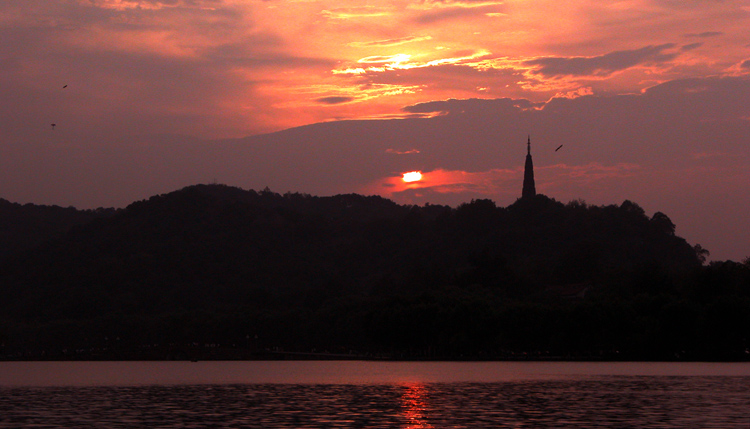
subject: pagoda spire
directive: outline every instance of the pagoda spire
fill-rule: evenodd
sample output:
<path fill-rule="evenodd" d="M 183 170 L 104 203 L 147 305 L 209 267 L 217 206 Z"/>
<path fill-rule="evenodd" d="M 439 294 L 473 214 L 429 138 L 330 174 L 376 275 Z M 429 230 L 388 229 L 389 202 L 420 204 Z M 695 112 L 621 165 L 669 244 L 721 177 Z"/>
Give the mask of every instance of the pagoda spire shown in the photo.
<path fill-rule="evenodd" d="M 534 178 L 532 157 L 530 151 L 530 136 L 528 136 L 527 143 L 527 153 L 525 163 L 524 178 L 522 192 L 522 198 L 527 198 L 534 197 L 536 194 Z"/>

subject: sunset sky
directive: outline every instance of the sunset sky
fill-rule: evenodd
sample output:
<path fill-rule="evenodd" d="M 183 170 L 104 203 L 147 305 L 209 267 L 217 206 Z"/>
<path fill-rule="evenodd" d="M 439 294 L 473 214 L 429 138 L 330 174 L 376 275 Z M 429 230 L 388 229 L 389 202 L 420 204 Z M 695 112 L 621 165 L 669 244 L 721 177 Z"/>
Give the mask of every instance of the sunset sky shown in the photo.
<path fill-rule="evenodd" d="M 665 212 L 677 226 L 677 234 L 710 250 L 712 259 L 743 260 L 750 252 L 750 1 L 648 0 L 364 1 L 320 0 L 3 0 L 0 4 L 0 197 L 18 203 L 52 204 L 82 208 L 124 206 L 133 201 L 193 184 L 215 182 L 252 189 L 331 195 L 338 193 L 378 194 L 400 203 L 455 205 L 486 197 L 505 207 L 520 196 L 527 135 L 531 137 L 538 191 L 564 203 L 578 198 L 597 205 L 633 200 L 649 213 Z M 406 183 L 402 174 L 421 170 L 422 180 Z"/>

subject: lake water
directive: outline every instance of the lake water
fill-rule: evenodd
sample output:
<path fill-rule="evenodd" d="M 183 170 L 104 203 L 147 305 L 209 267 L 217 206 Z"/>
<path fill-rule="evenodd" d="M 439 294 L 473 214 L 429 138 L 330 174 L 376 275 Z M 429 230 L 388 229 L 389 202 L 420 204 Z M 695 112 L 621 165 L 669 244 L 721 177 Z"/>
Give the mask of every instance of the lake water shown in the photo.
<path fill-rule="evenodd" d="M 245 361 L 227 362 L 0 362 L 0 427 L 188 428 L 193 427 L 295 428 L 599 428 L 750 428 L 750 363 L 627 363 L 467 362 Z"/>

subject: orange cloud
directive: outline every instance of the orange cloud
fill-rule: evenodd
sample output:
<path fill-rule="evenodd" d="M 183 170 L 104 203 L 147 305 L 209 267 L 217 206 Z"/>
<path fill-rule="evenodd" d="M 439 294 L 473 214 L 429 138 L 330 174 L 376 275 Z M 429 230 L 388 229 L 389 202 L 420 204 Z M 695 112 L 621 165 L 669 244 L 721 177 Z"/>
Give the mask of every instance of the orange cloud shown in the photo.
<path fill-rule="evenodd" d="M 405 150 L 402 151 L 393 149 L 388 148 L 390 149 L 386 149 L 386 153 L 401 155 L 408 154 L 418 154 L 421 152 L 417 149 Z"/>
<path fill-rule="evenodd" d="M 25 91 L 24 82 L 45 82 L 64 74 L 109 79 L 132 93 L 159 92 L 160 105 L 174 104 L 174 111 L 202 111 L 212 124 L 196 125 L 200 120 L 191 120 L 191 129 L 220 130 L 222 135 L 251 134 L 340 118 L 399 117 L 402 106 L 454 98 L 514 98 L 542 102 L 554 97 L 573 97 L 589 94 L 633 94 L 662 82 L 686 77 L 748 75 L 747 34 L 750 19 L 745 6 L 737 2 L 668 2 L 653 0 L 614 2 L 580 1 L 573 7 L 557 1 L 428 0 L 414 3 L 374 0 L 367 3 L 318 1 L 174 0 L 5 0 L 0 7 L 0 48 L 5 52 L 3 85 Z M 198 88 L 212 88 L 214 102 L 206 103 L 179 94 L 197 92 Z M 170 79 L 152 79 L 151 70 L 163 69 L 170 60 Z M 217 104 L 226 120 L 218 124 Z"/>
<path fill-rule="evenodd" d="M 428 191 L 433 194 L 455 194 L 470 192 L 488 195 L 495 195 L 515 192 L 513 184 L 518 178 L 520 170 L 493 170 L 482 172 L 453 171 L 438 169 L 430 171 L 422 171 L 421 180 L 413 182 L 404 182 L 400 174 L 380 179 L 363 187 L 363 193 L 374 193 L 390 198 L 406 191 Z"/>
<path fill-rule="evenodd" d="M 404 44 L 420 42 L 430 40 L 433 38 L 430 36 L 409 36 L 400 38 L 380 40 L 367 42 L 352 42 L 347 44 L 347 46 L 362 48 L 385 47 L 399 46 Z"/>
<path fill-rule="evenodd" d="M 320 14 L 329 19 L 338 20 L 348 20 L 362 18 L 376 18 L 386 16 L 390 14 L 389 10 L 373 6 L 363 6 L 359 7 L 346 7 L 322 10 Z"/>
<path fill-rule="evenodd" d="M 366 194 L 376 194 L 404 203 L 422 204 L 429 201 L 443 203 L 453 201 L 455 196 L 460 200 L 469 198 L 483 198 L 511 202 L 520 196 L 523 174 L 523 166 L 510 169 L 495 169 L 474 172 L 438 169 L 430 171 L 422 171 L 421 181 L 404 182 L 401 173 L 379 179 L 363 187 L 358 191 Z M 578 195 L 595 194 L 612 188 L 614 179 L 619 183 L 633 180 L 642 181 L 654 174 L 645 172 L 642 167 L 636 164 L 622 163 L 607 165 L 596 162 L 583 165 L 570 165 L 560 164 L 536 167 L 537 191 L 553 196 Z"/>

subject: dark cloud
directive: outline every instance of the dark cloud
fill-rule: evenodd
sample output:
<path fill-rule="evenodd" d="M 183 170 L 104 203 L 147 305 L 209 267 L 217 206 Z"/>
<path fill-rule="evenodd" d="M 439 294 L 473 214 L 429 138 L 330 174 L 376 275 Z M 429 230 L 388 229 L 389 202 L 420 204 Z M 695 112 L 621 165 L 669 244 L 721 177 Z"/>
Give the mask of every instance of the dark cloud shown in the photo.
<path fill-rule="evenodd" d="M 469 7 L 458 6 L 434 9 L 422 13 L 413 19 L 414 22 L 420 24 L 432 24 L 443 21 L 469 17 L 483 16 L 492 13 L 503 13 L 504 9 L 503 5 L 489 5 L 485 6 Z"/>
<path fill-rule="evenodd" d="M 569 76 L 606 76 L 618 71 L 624 70 L 637 65 L 668 62 L 678 55 L 664 52 L 676 46 L 672 43 L 653 46 L 648 46 L 634 50 L 617 51 L 594 57 L 549 57 L 526 61 L 525 65 L 538 67 L 533 73 L 548 77 Z"/>
<path fill-rule="evenodd" d="M 711 31 L 706 31 L 708 32 L 696 33 L 691 33 L 684 35 L 687 37 L 707 38 L 720 36 L 724 34 L 723 32 Z"/>
<path fill-rule="evenodd" d="M 521 109 L 527 109 L 536 105 L 527 100 L 517 100 L 505 98 L 503 99 L 481 99 L 461 100 L 453 99 L 442 101 L 436 101 L 421 103 L 404 107 L 402 110 L 409 113 L 433 113 L 456 114 L 466 114 L 472 112 L 486 111 L 501 114 L 503 111 L 508 112 L 517 112 Z M 538 107 L 544 104 L 537 104 Z"/>
<path fill-rule="evenodd" d="M 165 7 L 170 8 L 178 7 L 191 8 L 199 8 L 203 9 L 214 8 L 223 4 L 224 0 L 134 0 L 127 3 L 135 4 L 131 9 L 156 9 Z M 107 7 L 107 3 L 112 3 L 101 0 L 89 0 L 87 5 L 97 7 Z"/>
<path fill-rule="evenodd" d="M 221 0 L 202 0 L 190 1 L 174 0 L 169 2 L 148 0 L 139 2 L 136 7 L 113 8 L 110 2 L 94 1 L 73 3 L 56 15 L 55 19 L 63 18 L 73 22 L 78 26 L 98 24 L 113 29 L 129 30 L 158 29 L 165 31 L 174 31 L 182 33 L 191 30 L 200 30 L 205 35 L 226 33 L 237 30 L 240 24 L 247 26 L 249 21 L 243 18 L 242 14 L 237 9 L 227 5 Z"/>
<path fill-rule="evenodd" d="M 740 67 L 744 69 L 750 69 L 750 59 L 748 60 L 746 60 L 741 63 Z"/>
<path fill-rule="evenodd" d="M 691 43 L 693 44 L 684 45 L 679 48 L 683 51 L 687 51 L 695 49 L 703 45 L 703 43 Z"/>
<path fill-rule="evenodd" d="M 231 66 L 246 67 L 256 69 L 265 68 L 283 70 L 290 68 L 300 69 L 309 68 L 318 68 L 331 69 L 336 65 L 336 61 L 328 58 L 322 58 L 298 56 L 292 55 L 282 52 L 278 52 L 274 49 L 270 49 L 266 52 L 254 52 L 246 47 L 243 43 L 238 45 L 220 46 L 213 48 L 204 49 L 201 53 L 203 57 L 206 61 L 210 61 L 217 66 L 227 67 Z"/>
<path fill-rule="evenodd" d="M 315 101 L 322 104 L 328 104 L 332 105 L 337 104 L 341 104 L 353 101 L 354 99 L 353 97 L 335 96 L 331 96 L 329 97 L 324 97 L 316 99 Z"/>

